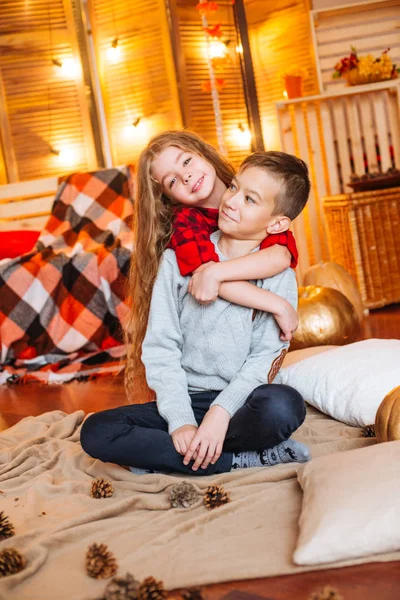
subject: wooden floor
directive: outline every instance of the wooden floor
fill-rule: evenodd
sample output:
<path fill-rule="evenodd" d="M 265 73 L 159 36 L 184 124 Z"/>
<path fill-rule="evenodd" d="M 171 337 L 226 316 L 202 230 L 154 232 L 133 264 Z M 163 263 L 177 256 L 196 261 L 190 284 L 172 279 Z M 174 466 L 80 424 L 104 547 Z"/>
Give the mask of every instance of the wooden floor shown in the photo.
<path fill-rule="evenodd" d="M 353 567 L 310 572 L 303 574 L 220 584 L 204 587 L 204 596 L 209 600 L 219 600 L 229 594 L 229 600 L 249 600 L 258 596 L 268 600 L 308 600 L 314 592 L 328 585 L 336 588 L 344 600 L 400 600 L 400 561 L 389 563 L 374 563 Z M 86 383 L 73 383 L 60 386 L 43 386 L 39 384 L 0 386 L 0 430 L 4 430 L 26 416 L 37 415 L 53 410 L 60 410 L 69 413 L 82 408 L 85 412 L 95 412 L 127 403 L 121 378 L 114 379 L 110 378 Z M 400 304 L 374 311 L 366 319 L 363 332 L 363 338 L 393 338 L 400 339 Z"/>

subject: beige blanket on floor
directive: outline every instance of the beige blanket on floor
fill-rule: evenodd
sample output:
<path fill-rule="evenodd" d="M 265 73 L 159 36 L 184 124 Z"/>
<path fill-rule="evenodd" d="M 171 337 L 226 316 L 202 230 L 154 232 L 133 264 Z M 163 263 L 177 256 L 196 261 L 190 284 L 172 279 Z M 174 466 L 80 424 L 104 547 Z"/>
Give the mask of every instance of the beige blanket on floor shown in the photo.
<path fill-rule="evenodd" d="M 222 483 L 232 498 L 229 504 L 209 512 L 200 501 L 189 509 L 170 509 L 169 490 L 181 477 L 158 475 L 136 476 L 124 468 L 94 460 L 83 452 L 79 443 L 79 432 L 84 415 L 82 411 L 67 415 L 59 410 L 34 418 L 30 416 L 0 435 L 0 509 L 8 515 L 16 530 L 15 536 L 0 543 L 0 549 L 15 547 L 27 557 L 27 566 L 23 572 L 0 580 L 0 599 L 5 600 L 72 600 L 100 598 L 107 582 L 88 578 L 84 566 L 86 549 L 93 542 L 106 543 L 117 559 L 121 576 L 130 571 L 138 580 L 150 575 L 163 580 L 168 589 L 184 586 L 293 573 L 308 569 L 294 566 L 291 560 L 296 542 L 302 494 L 296 478 L 296 464 L 245 470 L 207 478 L 187 477 L 201 490 L 214 481 Z M 306 422 L 294 437 L 310 445 L 313 457 L 370 445 L 374 441 L 360 438 L 360 430 L 343 425 L 309 408 Z M 99 475 L 111 479 L 116 490 L 112 498 L 99 500 L 90 498 L 91 481 Z M 331 565 L 336 567 L 364 562 L 398 560 L 400 553 L 375 556 L 361 560 Z"/>

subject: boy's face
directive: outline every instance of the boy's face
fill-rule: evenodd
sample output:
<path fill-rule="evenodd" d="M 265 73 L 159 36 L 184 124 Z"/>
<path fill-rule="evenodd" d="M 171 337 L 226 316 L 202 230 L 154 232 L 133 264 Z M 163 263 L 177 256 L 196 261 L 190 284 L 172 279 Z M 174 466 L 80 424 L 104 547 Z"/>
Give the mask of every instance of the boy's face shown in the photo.
<path fill-rule="evenodd" d="M 256 167 L 249 167 L 237 173 L 231 184 L 223 195 L 219 212 L 219 229 L 225 234 L 235 239 L 246 239 L 263 240 L 267 233 L 274 233 L 274 224 L 279 220 L 279 216 L 273 215 L 276 197 L 282 184 L 278 182 L 262 168 Z"/>
<path fill-rule="evenodd" d="M 192 152 L 183 150 L 174 146 L 170 146 L 161 151 L 158 156 L 154 159 L 152 166 L 152 176 L 161 186 L 161 190 L 171 201 L 185 205 L 194 206 L 200 205 L 205 207 L 208 199 L 211 195 L 215 185 L 217 176 L 214 167 L 208 162 L 200 156 Z"/>

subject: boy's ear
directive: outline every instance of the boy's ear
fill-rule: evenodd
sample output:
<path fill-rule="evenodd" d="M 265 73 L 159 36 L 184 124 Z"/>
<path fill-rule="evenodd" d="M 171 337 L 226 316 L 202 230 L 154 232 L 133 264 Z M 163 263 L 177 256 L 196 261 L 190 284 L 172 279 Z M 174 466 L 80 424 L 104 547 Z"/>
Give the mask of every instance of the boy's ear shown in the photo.
<path fill-rule="evenodd" d="M 277 215 L 268 225 L 266 231 L 269 234 L 278 234 L 288 230 L 291 225 L 291 218 L 281 215 Z"/>

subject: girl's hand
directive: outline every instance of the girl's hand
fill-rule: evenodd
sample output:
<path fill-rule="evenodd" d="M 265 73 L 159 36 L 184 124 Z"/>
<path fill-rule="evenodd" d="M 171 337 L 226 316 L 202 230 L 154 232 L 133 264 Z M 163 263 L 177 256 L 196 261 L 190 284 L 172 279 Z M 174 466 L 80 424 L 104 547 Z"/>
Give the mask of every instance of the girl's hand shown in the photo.
<path fill-rule="evenodd" d="M 280 310 L 274 313 L 274 316 L 277 323 L 281 330 L 280 339 L 284 341 L 290 341 L 299 324 L 298 314 L 291 304 L 282 298 L 280 298 Z"/>
<path fill-rule="evenodd" d="M 209 262 L 209 263 L 202 265 L 195 271 L 190 280 L 188 290 L 197 301 L 201 304 L 207 304 L 213 302 L 217 299 L 221 282 L 217 275 L 217 271 L 214 266 L 219 263 Z"/>
<path fill-rule="evenodd" d="M 193 439 L 198 429 L 198 428 L 192 425 L 184 425 L 174 431 L 171 435 L 174 446 L 177 452 L 182 455 L 186 454 Z"/>
<path fill-rule="evenodd" d="M 185 465 L 189 464 L 191 459 L 196 458 L 191 470 L 197 471 L 199 467 L 206 469 L 210 463 L 215 464 L 221 455 L 223 445 L 230 420 L 230 415 L 222 406 L 215 405 L 208 410 L 189 447 L 183 461 Z"/>

